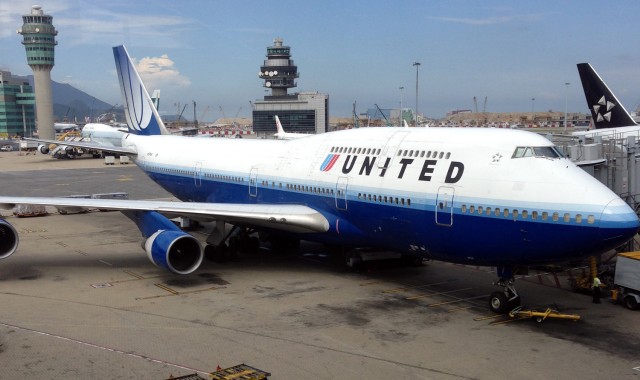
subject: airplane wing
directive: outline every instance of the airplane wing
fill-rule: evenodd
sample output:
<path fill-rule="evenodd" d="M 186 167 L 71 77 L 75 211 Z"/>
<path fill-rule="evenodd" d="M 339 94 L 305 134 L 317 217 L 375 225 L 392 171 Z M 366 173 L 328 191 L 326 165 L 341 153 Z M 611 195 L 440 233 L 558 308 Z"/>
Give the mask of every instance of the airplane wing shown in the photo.
<path fill-rule="evenodd" d="M 51 144 L 68 146 L 86 149 L 91 149 L 98 150 L 120 154 L 127 155 L 137 155 L 136 151 L 130 148 L 118 147 L 112 145 L 108 145 L 96 143 L 77 141 L 55 140 L 40 139 L 30 138 L 22 138 L 25 140 L 30 141 L 34 141 L 46 144 Z"/>
<path fill-rule="evenodd" d="M 266 227 L 289 232 L 306 233 L 326 232 L 329 228 L 329 223 L 323 215 L 310 207 L 299 205 L 251 204 L 235 204 L 141 200 L 96 199 L 82 198 L 47 197 L 20 197 L 0 196 L 0 209 L 10 209 L 19 204 L 39 205 L 75 208 L 92 208 L 125 211 L 155 211 L 171 217 L 184 216 L 199 218 L 223 219 L 231 223 L 244 223 L 249 225 Z"/>

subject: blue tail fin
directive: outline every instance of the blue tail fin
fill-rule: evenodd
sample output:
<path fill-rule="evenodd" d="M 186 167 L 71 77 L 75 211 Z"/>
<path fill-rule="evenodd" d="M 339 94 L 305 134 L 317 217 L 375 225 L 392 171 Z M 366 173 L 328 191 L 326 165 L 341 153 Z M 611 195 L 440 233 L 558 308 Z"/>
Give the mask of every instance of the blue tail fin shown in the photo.
<path fill-rule="evenodd" d="M 113 48 L 114 57 L 120 86 L 123 99 L 125 106 L 124 110 L 128 128 L 130 133 L 141 135 L 152 135 L 169 134 L 160 117 L 149 95 L 124 46 L 120 45 Z"/>

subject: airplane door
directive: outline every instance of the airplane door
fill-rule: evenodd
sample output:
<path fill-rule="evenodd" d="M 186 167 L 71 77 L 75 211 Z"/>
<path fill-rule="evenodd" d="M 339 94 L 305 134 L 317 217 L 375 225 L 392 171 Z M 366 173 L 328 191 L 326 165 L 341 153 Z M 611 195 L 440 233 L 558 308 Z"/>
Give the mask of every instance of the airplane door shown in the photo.
<path fill-rule="evenodd" d="M 348 177 L 339 177 L 336 186 L 336 191 L 335 195 L 336 207 L 339 210 L 347 210 L 347 195 L 348 181 Z"/>
<path fill-rule="evenodd" d="M 453 221 L 452 219 L 453 215 L 453 210 L 454 188 L 450 187 L 442 186 L 438 190 L 436 201 L 435 214 L 435 220 L 437 225 L 446 226 L 451 226 Z"/>
<path fill-rule="evenodd" d="M 398 131 L 392 135 L 383 148 L 377 160 L 378 168 L 383 168 L 388 167 L 398 147 L 401 142 L 409 133 L 409 131 Z M 387 162 L 388 158 L 389 160 L 388 165 Z"/>
<path fill-rule="evenodd" d="M 257 177 L 258 169 L 256 168 L 252 168 L 250 173 L 249 184 L 249 195 L 252 197 L 257 197 Z"/>
<path fill-rule="evenodd" d="M 197 161 L 195 167 L 194 175 L 195 187 L 197 188 L 201 187 L 202 179 L 202 161 Z"/>

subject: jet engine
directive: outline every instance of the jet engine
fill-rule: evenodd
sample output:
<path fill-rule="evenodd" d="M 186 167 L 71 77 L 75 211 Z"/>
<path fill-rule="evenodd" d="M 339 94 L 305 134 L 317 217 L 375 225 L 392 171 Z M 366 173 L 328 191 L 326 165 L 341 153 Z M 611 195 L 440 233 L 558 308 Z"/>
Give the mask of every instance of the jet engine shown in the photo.
<path fill-rule="evenodd" d="M 38 145 L 38 150 L 40 153 L 45 155 L 49 153 L 49 146 L 46 144 L 42 144 Z"/>
<path fill-rule="evenodd" d="M 3 219 L 0 219 L 0 259 L 6 258 L 13 254 L 17 249 L 19 240 L 18 235 L 14 227 Z"/>
<path fill-rule="evenodd" d="M 198 240 L 191 235 L 181 231 L 169 230 L 158 230 L 147 239 L 144 243 L 144 248 L 150 260 L 157 266 L 176 274 L 189 274 L 196 270 L 202 262 L 204 254 Z"/>

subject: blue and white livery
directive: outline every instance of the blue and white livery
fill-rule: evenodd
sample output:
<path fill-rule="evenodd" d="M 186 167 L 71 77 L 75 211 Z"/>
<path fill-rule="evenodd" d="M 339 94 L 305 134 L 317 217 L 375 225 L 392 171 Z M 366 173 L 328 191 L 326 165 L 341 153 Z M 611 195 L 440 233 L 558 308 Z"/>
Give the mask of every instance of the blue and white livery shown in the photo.
<path fill-rule="evenodd" d="M 119 152 L 126 152 L 148 176 L 183 202 L 46 198 L 0 197 L 0 204 L 11 206 L 20 203 L 119 209 L 136 222 L 147 241 L 146 250 L 152 262 L 175 273 L 191 273 L 202 262 L 203 252 L 195 238 L 172 225 L 165 216 L 181 216 L 217 220 L 218 226 L 208 239 L 205 252 L 214 253 L 225 248 L 225 223 L 266 233 L 274 243 L 304 239 L 351 248 L 370 248 L 458 263 L 497 267 L 503 291 L 491 294 L 490 308 L 502 313 L 520 300 L 512 284 L 513 267 L 565 261 L 610 250 L 626 242 L 636 234 L 640 223 L 634 211 L 614 193 L 561 155 L 550 141 L 534 133 L 501 129 L 400 128 L 363 128 L 309 136 L 293 140 L 200 139 L 162 134 L 162 124 L 124 47 L 118 46 L 113 49 L 132 134 L 124 135 Z M 16 246 L 11 239 L 1 247 L 6 258 Z M 4 229 L 10 236 L 16 233 L 4 221 Z"/>

